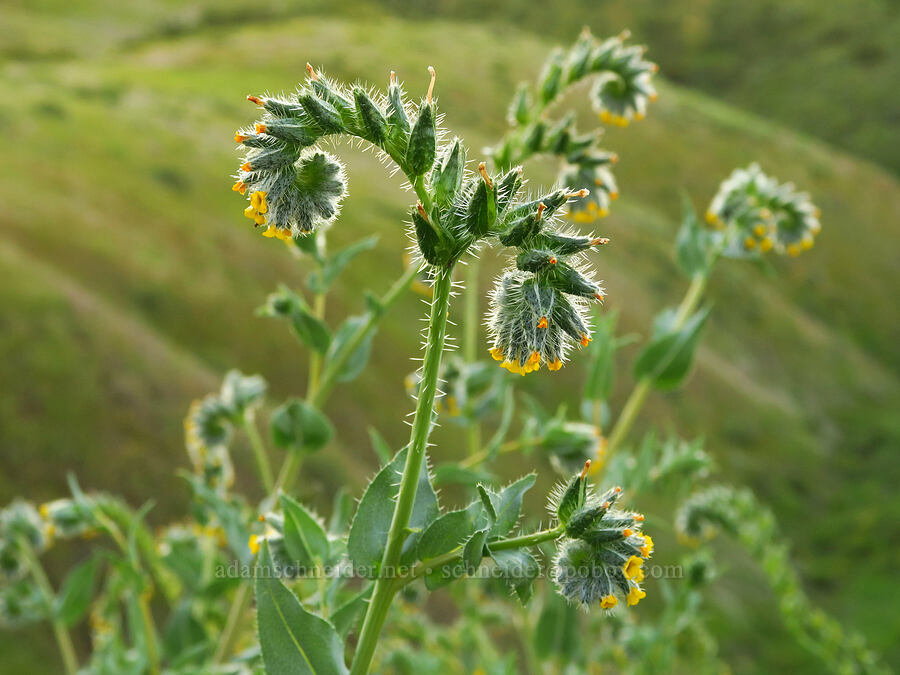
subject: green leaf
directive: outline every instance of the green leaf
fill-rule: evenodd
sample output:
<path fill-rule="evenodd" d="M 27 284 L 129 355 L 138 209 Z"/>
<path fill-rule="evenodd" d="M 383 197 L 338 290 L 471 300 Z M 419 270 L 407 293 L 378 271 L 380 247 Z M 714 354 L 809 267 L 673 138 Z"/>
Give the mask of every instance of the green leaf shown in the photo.
<path fill-rule="evenodd" d="M 331 340 L 330 332 L 326 324 L 316 316 L 301 295 L 282 285 L 279 290 L 268 297 L 266 304 L 259 309 L 259 315 L 278 317 L 289 320 L 298 338 L 317 352 L 324 353 L 329 347 Z"/>
<path fill-rule="evenodd" d="M 517 481 L 502 489 L 499 494 L 489 490 L 487 492 L 496 517 L 489 533 L 491 537 L 501 537 L 506 535 L 515 525 L 518 520 L 521 510 L 523 495 L 535 484 L 536 476 L 533 472 L 525 476 Z"/>
<path fill-rule="evenodd" d="M 397 453 L 392 461 L 378 472 L 369 484 L 360 502 L 350 528 L 347 546 L 350 559 L 362 574 L 368 571 L 376 572 L 382 560 L 407 452 L 405 447 Z M 404 559 L 409 559 L 414 552 L 419 533 L 439 515 L 438 501 L 428 475 L 427 466 L 423 463 L 409 525 L 412 532 L 404 546 Z"/>
<path fill-rule="evenodd" d="M 288 553 L 292 560 L 301 566 L 309 568 L 325 564 L 329 559 L 330 549 L 327 534 L 322 526 L 306 509 L 303 505 L 283 493 L 280 497 L 280 501 L 284 514 L 284 542 Z"/>
<path fill-rule="evenodd" d="M 476 486 L 480 501 L 489 520 L 492 524 L 497 518 L 497 514 L 495 510 L 494 503 L 489 489 L 483 485 L 480 484 Z"/>
<path fill-rule="evenodd" d="M 297 598 L 275 575 L 268 543 L 264 542 L 261 548 L 256 574 L 255 591 L 256 595 L 259 639 L 263 660 L 267 675 L 328 675 L 349 673 L 343 661 L 343 646 L 335 629 L 329 622 L 306 611 Z"/>
<path fill-rule="evenodd" d="M 699 221 L 689 197 L 683 195 L 683 215 L 681 227 L 676 238 L 676 256 L 679 267 L 686 275 L 692 278 L 698 275 L 707 275 L 709 271 L 709 235 L 707 230 Z"/>
<path fill-rule="evenodd" d="M 680 384 L 689 372 L 701 330 L 710 310 L 704 309 L 691 316 L 678 331 L 673 331 L 671 327 L 674 320 L 674 313 L 669 309 L 658 317 L 654 336 L 638 357 L 635 363 L 634 372 L 637 379 L 650 377 L 655 387 L 662 390 L 674 389 Z"/>
<path fill-rule="evenodd" d="M 523 605 L 529 601 L 533 594 L 533 583 L 540 573 L 540 567 L 536 559 L 524 549 L 490 552 L 491 557 Z"/>
<path fill-rule="evenodd" d="M 56 598 L 54 609 L 54 615 L 68 627 L 75 625 L 83 616 L 87 610 L 93 598 L 96 581 L 98 566 L 96 558 L 92 558 L 73 569 L 66 578 Z"/>
<path fill-rule="evenodd" d="M 335 379 L 339 382 L 345 382 L 355 379 L 362 371 L 370 356 L 372 340 L 375 333 L 374 328 L 367 333 L 353 352 L 347 359 Z M 343 351 L 345 345 L 353 336 L 359 327 L 367 321 L 366 315 L 348 317 L 338 329 L 334 336 L 326 357 L 329 361 L 333 361 L 336 355 Z"/>
<path fill-rule="evenodd" d="M 341 638 L 345 638 L 361 620 L 368 605 L 369 599 L 372 593 L 374 585 L 370 583 L 367 588 L 357 594 L 334 612 L 331 616 L 331 620 L 338 634 Z"/>
<path fill-rule="evenodd" d="M 314 452 L 328 443 L 334 435 L 334 428 L 326 416 L 308 403 L 299 399 L 291 399 L 274 411 L 271 421 L 272 438 L 277 447 L 288 448 L 305 453 Z"/>
<path fill-rule="evenodd" d="M 446 513 L 435 520 L 422 534 L 418 541 L 417 554 L 419 559 L 425 561 L 451 551 L 459 546 L 474 533 L 474 526 L 468 512 L 464 509 Z"/>
<path fill-rule="evenodd" d="M 477 469 L 462 467 L 457 464 L 452 462 L 437 465 L 434 470 L 434 482 L 436 486 L 440 486 L 454 484 L 458 484 L 470 487 L 474 487 L 480 482 L 484 482 L 489 481 L 493 478 L 492 474 L 483 469 Z"/>
<path fill-rule="evenodd" d="M 486 542 L 488 533 L 488 529 L 480 529 L 472 534 L 466 542 L 464 547 L 462 559 L 465 567 L 468 573 L 473 573 L 481 563 L 484 553 L 484 546 Z"/>
<path fill-rule="evenodd" d="M 378 241 L 378 237 L 373 235 L 353 243 L 332 256 L 327 258 L 319 271 L 313 272 L 310 276 L 308 282 L 311 289 L 317 293 L 326 293 L 331 286 L 349 263 L 359 254 L 372 249 Z"/>

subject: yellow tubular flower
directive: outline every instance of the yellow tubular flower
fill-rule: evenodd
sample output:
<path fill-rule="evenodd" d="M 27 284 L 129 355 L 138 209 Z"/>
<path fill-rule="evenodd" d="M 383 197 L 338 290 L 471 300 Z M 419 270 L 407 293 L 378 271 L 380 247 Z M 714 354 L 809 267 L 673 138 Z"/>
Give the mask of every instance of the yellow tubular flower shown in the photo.
<path fill-rule="evenodd" d="M 751 236 L 747 236 L 744 241 L 744 247 L 748 250 L 753 250 L 756 245 L 756 240 Z"/>
<path fill-rule="evenodd" d="M 646 597 L 646 593 L 637 586 L 632 586 L 626 598 L 627 604 L 629 606 L 633 606 L 637 604 L 642 599 Z"/>
<path fill-rule="evenodd" d="M 652 538 L 648 535 L 642 534 L 645 544 L 639 548 L 644 558 L 648 558 L 654 549 L 654 544 Z"/>
<path fill-rule="evenodd" d="M 259 538 L 257 534 L 251 534 L 248 541 L 248 547 L 252 555 L 256 555 L 259 551 L 260 547 Z"/>
<path fill-rule="evenodd" d="M 561 360 L 558 359 L 554 361 L 547 364 L 548 370 L 553 371 L 557 371 L 561 369 L 563 364 Z"/>
<path fill-rule="evenodd" d="M 600 606 L 603 609 L 609 609 L 614 607 L 618 604 L 618 600 L 614 595 L 610 594 L 610 595 L 605 596 L 601 599 Z"/>
<path fill-rule="evenodd" d="M 644 560 L 640 557 L 632 555 L 625 563 L 622 567 L 624 575 L 627 579 L 641 580 L 637 577 L 643 578 L 643 572 L 642 567 Z"/>

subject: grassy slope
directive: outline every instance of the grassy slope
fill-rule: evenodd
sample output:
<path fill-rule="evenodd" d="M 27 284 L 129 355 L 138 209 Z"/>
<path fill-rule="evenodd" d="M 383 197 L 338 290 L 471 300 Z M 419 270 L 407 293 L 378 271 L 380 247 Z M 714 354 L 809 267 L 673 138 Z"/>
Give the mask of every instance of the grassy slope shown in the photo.
<path fill-rule="evenodd" d="M 413 92 L 425 87 L 425 61 L 438 68 L 440 99 L 452 125 L 477 149 L 501 132 L 497 122 L 515 82 L 533 73 L 547 46 L 528 35 L 436 22 L 418 28 L 396 20 L 372 25 L 320 20 L 213 29 L 84 61 L 12 63 L 5 66 L 3 86 L 19 93 L 0 102 L 0 117 L 14 142 L 10 162 L 18 178 L 0 185 L 0 196 L 9 207 L 0 216 L 0 378 L 16 384 L 16 397 L 0 396 L 0 503 L 30 485 L 35 498 L 51 497 L 63 490 L 63 467 L 75 468 L 89 486 L 116 488 L 137 503 L 172 485 L 156 517 L 174 513 L 187 495 L 170 473 L 181 460 L 179 420 L 188 402 L 229 366 L 265 373 L 279 395 L 301 389 L 303 366 L 282 328 L 252 316 L 252 310 L 278 281 L 299 285 L 304 275 L 276 244 L 252 235 L 227 184 L 235 162 L 228 139 L 237 124 L 251 119 L 247 91 L 291 87 L 307 58 L 337 74 L 382 81 L 389 66 L 406 76 Z M 797 562 L 818 599 L 887 650 L 898 625 L 887 600 L 898 597 L 886 553 L 871 546 L 898 536 L 898 504 L 880 497 L 897 479 L 890 451 L 900 434 L 888 411 L 900 401 L 894 340 L 900 328 L 891 293 L 898 277 L 883 223 L 897 223 L 900 195 L 896 181 L 868 165 L 669 85 L 645 123 L 609 134 L 608 145 L 623 157 L 619 171 L 623 198 L 602 230 L 616 241 L 598 262 L 610 292 L 610 304 L 623 310 L 623 330 L 642 330 L 661 302 L 676 302 L 682 286 L 667 253 L 683 186 L 702 203 L 731 167 L 759 158 L 765 167 L 810 188 L 825 213 L 821 247 L 769 277 L 737 264 L 720 270 L 711 290 L 718 307 L 689 390 L 651 400 L 657 420 L 690 436 L 704 430 L 725 474 L 750 483 L 774 505 L 796 542 Z M 405 434 L 391 412 L 407 406 L 398 373 L 407 372 L 421 309 L 412 297 L 403 302 L 377 339 L 377 365 L 329 407 L 340 429 L 344 477 L 359 482 L 371 466 L 364 426 L 377 422 L 394 441 Z M 343 278 L 332 316 L 361 308 L 361 288 L 399 274 L 405 195 L 382 188 L 382 169 L 372 155 L 353 153 L 350 198 L 333 240 L 345 243 L 375 230 L 383 235 L 378 252 L 367 256 Z M 735 626 L 728 651 L 742 671 L 752 658 L 779 668 L 809 663 L 778 639 L 778 627 L 745 606 L 766 601 L 725 587 L 721 609 Z M 319 459 L 308 491 L 326 492 L 336 479 Z M 577 379 L 577 367 L 558 377 L 560 398 Z M 540 391 L 549 381 L 534 377 L 527 386 Z M 846 503 L 850 484 L 860 497 Z"/>
<path fill-rule="evenodd" d="M 189 3 L 166 0 L 109 3 L 102 0 L 9 0 L 4 7 L 5 32 L 0 38 L 0 55 L 37 59 L 101 53 L 122 44 L 189 32 L 198 26 L 240 24 L 250 20 L 275 20 L 314 12 L 374 17 L 384 10 L 404 18 L 492 22 L 516 26 L 541 37 L 568 40 L 586 23 L 603 32 L 617 31 L 626 26 L 651 47 L 653 57 L 666 65 L 667 77 L 816 136 L 875 161 L 897 172 L 900 168 L 900 139 L 895 132 L 900 99 L 896 83 L 900 77 L 900 13 L 894 0 L 760 0 L 738 4 L 730 0 L 675 0 L 663 3 L 651 0 L 572 0 L 536 3 L 517 0 L 498 0 L 487 4 L 470 0 L 434 0 L 414 2 L 407 0 L 343 0 L 339 2 L 272 0 L 249 7 L 238 0 L 199 0 Z"/>

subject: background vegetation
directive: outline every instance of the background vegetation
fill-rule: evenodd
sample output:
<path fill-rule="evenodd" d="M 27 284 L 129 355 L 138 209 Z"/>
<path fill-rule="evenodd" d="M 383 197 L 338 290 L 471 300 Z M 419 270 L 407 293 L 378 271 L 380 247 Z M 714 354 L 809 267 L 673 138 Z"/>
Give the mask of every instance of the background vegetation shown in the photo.
<path fill-rule="evenodd" d="M 794 561 L 816 602 L 862 632 L 890 663 L 900 663 L 900 587 L 894 573 L 900 522 L 896 452 L 900 443 L 900 318 L 894 297 L 900 276 L 895 253 L 900 215 L 897 139 L 898 11 L 889 2 L 762 2 L 743 7 L 717 0 L 695 3 L 500 3 L 487 10 L 463 2 L 299 5 L 285 2 L 249 10 L 245 3 L 103 2 L 8 2 L 0 46 L 0 120 L 7 140 L 0 223 L 0 504 L 25 491 L 38 501 L 65 493 L 65 470 L 74 470 L 85 487 L 116 490 L 137 504 L 156 496 L 151 522 L 180 512 L 189 490 L 172 475 L 184 461 L 181 420 L 191 399 L 212 389 L 229 366 L 264 374 L 279 396 L 294 392 L 305 377 L 293 338 L 280 326 L 252 313 L 278 281 L 301 287 L 306 273 L 280 248 L 249 230 L 231 186 L 234 120 L 254 117 L 245 94 L 291 87 L 308 60 L 343 78 L 385 81 L 373 64 L 390 63 L 414 92 L 425 88 L 429 63 L 438 69 L 440 105 L 475 148 L 498 137 L 502 112 L 517 80 L 530 78 L 555 40 L 568 41 L 583 23 L 602 36 L 629 25 L 668 78 L 647 118 L 625 133 L 609 130 L 605 144 L 623 158 L 616 169 L 622 197 L 596 231 L 614 240 L 599 259 L 611 307 L 620 309 L 624 331 L 640 328 L 661 304 L 678 301 L 683 287 L 669 255 L 684 189 L 701 209 L 730 169 L 758 158 L 765 170 L 809 188 L 823 213 L 824 231 L 814 251 L 764 274 L 742 265 L 721 266 L 710 291 L 717 304 L 689 390 L 651 399 L 652 415 L 688 438 L 703 433 L 722 470 L 770 502 L 794 543 Z M 421 304 L 412 296 L 402 301 L 374 341 L 375 367 L 333 398 L 328 411 L 339 424 L 337 447 L 310 463 L 303 493 L 323 505 L 339 481 L 360 486 L 376 465 L 365 431 L 372 424 L 398 444 L 406 433 L 393 411 L 409 409 L 400 375 L 414 369 L 406 357 L 417 341 Z M 361 287 L 384 286 L 401 270 L 406 200 L 383 188 L 382 165 L 369 153 L 352 162 L 351 196 L 331 237 L 334 247 L 376 230 L 381 242 L 346 272 L 330 312 L 363 307 Z M 762 583 L 738 551 L 723 550 L 731 566 L 720 583 L 716 630 L 735 672 L 788 668 L 814 673 L 816 666 L 782 635 Z M 0 671 L 39 672 L 50 638 L 39 631 L 0 635 Z M 525 383 L 544 397 L 573 402 L 574 368 Z M 464 455 L 457 431 L 444 427 L 435 438 L 446 457 Z M 585 109 L 581 128 L 594 123 Z"/>

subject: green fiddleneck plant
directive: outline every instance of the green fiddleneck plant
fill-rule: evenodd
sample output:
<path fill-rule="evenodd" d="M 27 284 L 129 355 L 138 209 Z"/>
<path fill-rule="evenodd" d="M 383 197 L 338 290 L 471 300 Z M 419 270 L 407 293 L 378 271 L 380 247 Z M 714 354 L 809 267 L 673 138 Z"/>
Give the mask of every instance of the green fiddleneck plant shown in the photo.
<path fill-rule="evenodd" d="M 247 97 L 262 111 L 257 122 L 234 135 L 243 153 L 233 189 L 248 200 L 244 214 L 265 237 L 278 238 L 308 271 L 307 290 L 281 286 L 266 298 L 258 314 L 281 320 L 310 353 L 306 392 L 271 407 L 263 378 L 230 371 L 219 390 L 191 404 L 184 426 L 189 467 L 180 474 L 193 495 L 190 517 L 151 531 L 144 522 L 149 505 L 134 511 L 110 495 L 84 492 L 70 479 L 72 495 L 37 507 L 19 499 L 0 513 L 0 619 L 6 626 L 49 621 L 67 673 L 307 673 L 584 672 L 597 663 L 619 672 L 723 669 L 704 611 L 706 591 L 717 575 L 706 536 L 714 525 L 734 535 L 763 567 L 796 638 L 840 672 L 876 671 L 879 661 L 855 638 L 846 640 L 839 624 L 810 608 L 768 513 L 747 492 L 708 485 L 716 470 L 702 443 L 650 435 L 629 447 L 630 432 L 650 391 L 678 388 L 688 375 L 709 309 L 698 307 L 717 261 L 807 250 L 820 230 L 819 215 L 807 196 L 765 175 L 756 165 L 733 172 L 712 199 L 703 225 L 688 201 L 676 245 L 677 260 L 691 284 L 679 307 L 661 312 L 634 366 L 636 387 L 611 425 L 610 401 L 618 350 L 635 338 L 616 334 L 616 314 L 598 312 L 606 292 L 590 270 L 587 259 L 610 239 L 575 229 L 607 214 L 619 191 L 611 169 L 618 155 L 601 147 L 599 130 L 577 132 L 572 112 L 553 117 L 575 84 L 591 80 L 588 97 L 601 123 L 622 126 L 643 118 L 656 95 L 652 80 L 657 67 L 623 34 L 600 42 L 586 30 L 568 50 L 554 51 L 535 83 L 521 85 L 511 102 L 508 132 L 478 161 L 460 138 L 445 131 L 435 98 L 436 72 L 421 100 L 411 101 L 393 71 L 384 90 L 343 84 L 309 65 L 305 82 L 292 95 Z M 405 380 L 415 404 L 409 440 L 399 451 L 370 429 L 380 467 L 355 504 L 346 488 L 336 492 L 327 521 L 297 494 L 304 458 L 327 447 L 339 432 L 322 410 L 337 384 L 354 380 L 368 364 L 374 334 L 400 296 L 416 287 L 430 298 L 422 366 Z M 372 235 L 333 253 L 326 235 L 348 193 L 345 167 L 323 144 L 336 137 L 369 144 L 405 177 L 415 196 L 406 224 L 414 256 L 383 294 L 366 293 L 364 311 L 332 326 L 324 319 L 328 294 L 345 268 L 376 245 Z M 580 404 L 574 413 L 517 391 L 515 375 L 558 370 L 572 359 L 585 374 Z M 522 521 L 523 499 L 539 480 L 534 471 L 503 485 L 494 472 L 513 456 L 526 468 L 546 466 L 560 478 L 547 497 L 549 522 Z M 39 559 L 56 542 L 75 538 L 94 539 L 99 547 L 55 590 Z M 658 579 L 648 562 L 655 549 L 644 523 L 700 548 L 679 556 L 676 579 Z M 487 244 L 509 248 L 509 264 L 483 304 L 478 283 L 478 254 Z M 466 427 L 467 455 L 458 461 L 428 450 L 437 420 Z M 467 263 L 462 350 L 448 355 L 450 310 L 460 262 Z M 260 500 L 237 492 L 232 454 L 246 450 L 258 470 Z M 460 617 L 439 627 L 422 608 L 422 594 L 445 587 Z M 523 163 L 549 160 L 558 163 L 558 180 L 552 189 L 526 191 Z M 92 653 L 82 663 L 69 631 L 88 615 Z M 628 509 L 651 495 L 678 521 Z M 658 586 L 660 610 L 653 615 L 631 609 Z M 452 508 L 437 496 L 445 486 L 464 498 Z M 488 342 L 480 342 L 477 325 L 484 308 Z M 551 583 L 535 584 L 544 570 Z M 486 576 L 484 583 L 455 581 Z"/>

